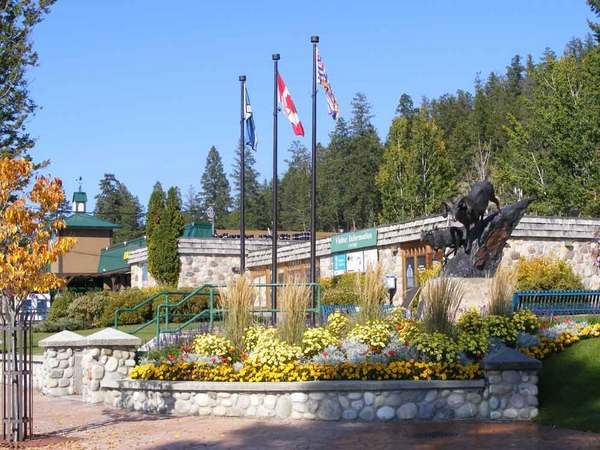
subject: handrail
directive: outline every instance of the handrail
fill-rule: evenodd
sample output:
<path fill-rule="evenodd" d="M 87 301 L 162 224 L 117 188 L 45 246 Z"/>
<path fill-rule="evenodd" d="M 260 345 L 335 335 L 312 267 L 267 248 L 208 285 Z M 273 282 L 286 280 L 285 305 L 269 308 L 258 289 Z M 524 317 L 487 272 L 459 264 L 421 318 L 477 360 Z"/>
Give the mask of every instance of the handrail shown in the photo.
<path fill-rule="evenodd" d="M 169 321 L 169 310 L 175 307 L 180 306 L 185 303 L 190 299 L 196 296 L 200 293 L 207 288 L 211 289 L 213 286 L 209 284 L 205 284 L 200 287 L 193 290 L 187 295 L 178 302 L 174 303 L 165 303 L 158 305 L 155 318 L 156 324 L 156 342 L 159 343 L 160 342 L 161 324 L 161 309 L 163 308 L 166 310 L 165 315 L 165 324 L 168 329 Z"/>
<path fill-rule="evenodd" d="M 186 291 L 168 290 L 163 290 L 158 292 L 157 292 L 148 298 L 139 303 L 132 307 L 119 307 L 115 308 L 114 313 L 114 327 L 118 329 L 118 322 L 119 314 L 127 312 L 133 312 L 139 309 L 144 306 L 148 305 L 161 296 L 177 295 L 181 295 L 186 294 Z"/>
<path fill-rule="evenodd" d="M 215 294 L 217 290 L 225 286 L 219 285 L 206 284 L 192 291 L 177 303 L 165 303 L 158 305 L 155 318 L 156 330 L 156 342 L 160 346 L 160 333 L 175 333 L 180 331 L 187 326 L 208 314 L 209 324 L 209 329 L 212 329 L 215 316 L 224 312 L 224 309 L 215 307 Z M 169 311 L 173 308 L 180 306 L 199 294 L 209 296 L 208 308 L 197 313 L 185 322 L 173 329 L 169 331 Z M 317 301 L 315 307 L 307 308 L 307 313 L 313 313 L 316 315 L 320 313 L 320 295 L 321 287 L 319 283 L 303 283 L 303 285 L 316 288 L 316 293 Z M 287 283 L 260 283 L 251 285 L 254 288 L 272 288 L 283 287 Z M 252 309 L 251 312 L 264 312 L 269 313 L 282 311 L 277 308 L 275 309 Z M 160 328 L 164 317 L 165 329 Z M 202 292 L 207 289 L 209 292 Z"/>

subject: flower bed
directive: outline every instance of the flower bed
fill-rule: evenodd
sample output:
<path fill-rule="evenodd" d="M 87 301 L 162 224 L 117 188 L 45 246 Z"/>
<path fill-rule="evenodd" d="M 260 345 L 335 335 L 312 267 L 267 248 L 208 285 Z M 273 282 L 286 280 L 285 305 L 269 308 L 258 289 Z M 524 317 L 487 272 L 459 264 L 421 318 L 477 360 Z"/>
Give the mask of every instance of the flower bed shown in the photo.
<path fill-rule="evenodd" d="M 407 320 L 398 313 L 392 313 L 382 320 L 351 326 L 348 318 L 338 313 L 330 315 L 327 326 L 308 329 L 300 345 L 292 345 L 278 338 L 277 329 L 254 326 L 247 330 L 243 349 L 236 349 L 225 337 L 208 334 L 198 335 L 193 346 L 178 350 L 177 355 L 167 353 L 165 357 L 143 363 L 133 368 L 129 375 L 134 380 L 247 382 L 273 382 L 343 380 L 470 380 L 484 377 L 480 361 L 487 355 L 505 346 L 518 348 L 522 353 L 540 359 L 559 351 L 581 339 L 600 336 L 600 325 L 565 321 L 545 325 L 529 311 L 520 311 L 511 317 L 497 316 L 484 317 L 470 310 L 458 321 L 454 334 L 450 336 L 440 333 L 425 333 L 417 322 Z"/>

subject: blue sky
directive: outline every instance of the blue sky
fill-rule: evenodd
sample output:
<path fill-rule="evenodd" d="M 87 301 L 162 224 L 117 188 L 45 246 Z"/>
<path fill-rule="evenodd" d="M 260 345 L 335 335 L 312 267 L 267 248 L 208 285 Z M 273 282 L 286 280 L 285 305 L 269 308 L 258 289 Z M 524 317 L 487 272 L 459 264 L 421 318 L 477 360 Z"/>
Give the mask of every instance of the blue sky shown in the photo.
<path fill-rule="evenodd" d="M 221 153 L 227 173 L 231 173 L 236 143 L 239 135 L 239 73 L 247 75 L 260 143 L 256 157 L 258 170 L 267 177 L 271 173 L 272 93 L 272 52 L 281 53 L 280 71 L 294 99 L 307 134 L 301 142 L 310 147 L 311 34 L 321 36 L 321 53 L 344 117 L 349 117 L 351 97 L 358 91 L 364 92 L 372 105 L 375 125 L 384 140 L 400 94 L 407 91 L 416 100 L 462 89 L 471 90 L 477 72 L 504 71 L 513 54 L 532 54 L 537 59 L 547 46 L 560 53 L 570 37 L 584 37 L 591 14 L 584 0 L 523 0 L 487 1 L 467 0 L 287 2 L 275 1 L 203 1 L 107 0 L 99 1 L 59 0 L 46 20 L 36 28 L 34 38 L 40 65 L 30 72 L 32 97 L 43 108 L 30 120 L 29 129 L 38 142 L 33 154 L 36 160 L 51 159 L 50 172 L 62 178 L 69 197 L 76 188 L 76 178 L 82 175 L 89 197 L 96 195 L 98 182 L 105 172 L 114 173 L 146 205 L 152 186 L 157 179 L 165 186 L 178 185 L 184 195 L 191 183 L 198 190 L 208 149 L 214 144 Z M 319 91 L 318 108 L 318 140 L 326 144 L 334 123 L 328 116 L 325 100 Z M 294 137 L 285 117 L 279 116 L 280 174 L 285 168 L 286 151 Z"/>

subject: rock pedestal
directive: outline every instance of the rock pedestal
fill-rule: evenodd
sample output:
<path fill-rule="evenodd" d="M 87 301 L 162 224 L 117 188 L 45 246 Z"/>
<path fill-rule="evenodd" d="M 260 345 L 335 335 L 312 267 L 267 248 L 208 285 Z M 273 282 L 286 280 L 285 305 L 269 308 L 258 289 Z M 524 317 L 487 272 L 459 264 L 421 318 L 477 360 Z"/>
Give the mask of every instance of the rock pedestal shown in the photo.
<path fill-rule="evenodd" d="M 103 403 L 105 394 L 101 391 L 101 381 L 115 381 L 127 378 L 130 369 L 135 366 L 135 352 L 142 342 L 139 338 L 112 328 L 107 328 L 87 337 L 82 358 L 82 388 L 81 392 L 83 401 L 90 403 Z"/>
<path fill-rule="evenodd" d="M 44 352 L 39 387 L 43 394 L 53 396 L 60 396 L 71 395 L 79 393 L 81 374 L 81 368 L 80 363 L 81 359 L 82 349 L 85 344 L 85 338 L 79 334 L 65 330 L 61 332 L 46 338 L 40 341 L 39 346 L 44 348 Z"/>

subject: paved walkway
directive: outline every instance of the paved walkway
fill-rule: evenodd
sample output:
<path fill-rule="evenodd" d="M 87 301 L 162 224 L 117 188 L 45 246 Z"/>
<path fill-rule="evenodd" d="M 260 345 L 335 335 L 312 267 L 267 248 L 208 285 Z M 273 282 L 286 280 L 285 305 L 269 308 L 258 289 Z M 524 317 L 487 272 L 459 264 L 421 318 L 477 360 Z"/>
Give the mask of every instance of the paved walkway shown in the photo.
<path fill-rule="evenodd" d="M 466 422 L 406 423 L 323 422 L 309 421 L 283 421 L 234 418 L 171 417 L 147 415 L 82 403 L 75 399 L 52 399 L 36 395 L 34 406 L 36 432 L 46 436 L 29 444 L 38 448 L 67 449 L 154 449 L 268 450 L 272 449 L 315 450 L 411 449 L 422 450 L 503 449 L 535 450 L 600 449 L 600 435 L 545 427 L 527 423 L 470 423 Z"/>

